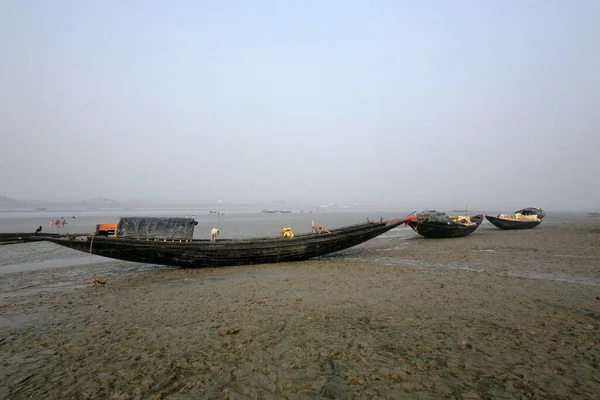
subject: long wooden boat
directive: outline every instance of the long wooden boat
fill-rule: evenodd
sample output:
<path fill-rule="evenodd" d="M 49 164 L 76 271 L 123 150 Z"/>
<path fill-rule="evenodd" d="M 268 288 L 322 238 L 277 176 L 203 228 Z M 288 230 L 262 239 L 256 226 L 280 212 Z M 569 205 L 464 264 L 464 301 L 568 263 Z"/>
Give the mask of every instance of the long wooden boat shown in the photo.
<path fill-rule="evenodd" d="M 536 207 L 531 207 L 523 209 L 517 211 L 513 214 L 500 214 L 496 217 L 488 215 L 484 217 L 495 226 L 501 229 L 508 230 L 527 229 L 531 229 L 539 225 L 547 214 L 540 208 Z"/>
<path fill-rule="evenodd" d="M 407 224 L 417 233 L 427 238 L 453 238 L 466 236 L 474 232 L 479 226 L 483 220 L 483 215 L 480 214 L 468 217 L 468 222 L 453 221 L 452 219 L 457 217 L 448 217 L 447 219 L 430 217 L 430 214 L 415 214 L 408 217 Z"/>
<path fill-rule="evenodd" d="M 407 219 L 398 219 L 389 221 L 371 222 L 353 225 L 336 229 L 330 229 L 328 233 L 312 233 L 296 235 L 292 238 L 271 237 L 247 239 L 197 240 L 184 241 L 140 240 L 98 235 L 39 235 L 5 234 L 4 239 L 11 239 L 10 243 L 20 242 L 47 241 L 77 250 L 115 259 L 136 262 L 194 268 L 273 263 L 305 260 L 343 250 L 370 240 L 404 223 Z"/>

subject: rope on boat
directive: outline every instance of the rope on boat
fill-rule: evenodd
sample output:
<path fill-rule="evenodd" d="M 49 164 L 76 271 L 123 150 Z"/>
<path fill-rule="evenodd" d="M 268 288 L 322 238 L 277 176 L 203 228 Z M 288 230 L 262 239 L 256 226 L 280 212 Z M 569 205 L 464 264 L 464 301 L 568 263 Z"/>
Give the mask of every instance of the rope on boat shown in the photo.
<path fill-rule="evenodd" d="M 26 242 L 26 243 L 30 249 L 36 252 L 46 254 L 52 253 L 62 248 L 64 247 L 60 245 L 58 245 L 55 249 L 48 251 L 44 251 L 36 249 L 35 248 L 31 246 L 32 242 Z"/>
<path fill-rule="evenodd" d="M 92 250 L 93 242 L 95 235 L 92 235 L 92 237 L 90 243 L 89 257 L 88 262 L 88 269 L 90 268 L 91 262 Z"/>
<path fill-rule="evenodd" d="M 91 235 L 88 265 L 88 271 L 90 271 L 91 267 L 91 261 L 93 245 L 93 241 L 95 237 L 95 235 Z M 100 286 L 106 284 L 106 281 L 94 275 L 94 277 L 91 282 L 94 286 Z"/>

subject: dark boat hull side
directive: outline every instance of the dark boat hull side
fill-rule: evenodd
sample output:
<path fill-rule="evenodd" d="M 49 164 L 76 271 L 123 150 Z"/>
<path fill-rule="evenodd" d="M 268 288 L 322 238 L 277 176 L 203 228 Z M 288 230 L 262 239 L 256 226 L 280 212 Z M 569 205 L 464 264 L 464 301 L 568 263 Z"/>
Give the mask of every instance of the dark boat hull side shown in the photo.
<path fill-rule="evenodd" d="M 471 226 L 466 226 L 458 224 L 447 224 L 436 222 L 425 222 L 417 223 L 417 221 L 409 221 L 408 224 L 415 232 L 427 238 L 454 238 L 467 236 L 474 232 L 480 225 L 483 219 L 482 217 L 479 218 L 471 217 L 471 220 L 476 224 Z"/>
<path fill-rule="evenodd" d="M 32 236 L 54 237 L 58 238 L 61 235 L 57 233 L 51 233 L 37 234 L 37 235 L 30 232 L 25 233 L 0 233 L 0 245 L 7 244 L 23 243 L 28 238 Z"/>
<path fill-rule="evenodd" d="M 299 235 L 291 239 L 271 238 L 240 240 L 219 240 L 215 242 L 200 240 L 189 242 L 139 241 L 100 237 L 95 237 L 91 240 L 46 238 L 46 240 L 74 249 L 106 257 L 128 261 L 193 268 L 258 264 L 305 260 L 315 257 L 343 250 L 362 243 L 386 232 L 400 225 L 404 220 L 390 223 L 373 224 L 363 224 L 331 231 L 332 233 Z"/>
<path fill-rule="evenodd" d="M 508 230 L 527 229 L 531 229 L 539 225 L 542 221 L 511 221 L 498 218 L 486 215 L 486 219 L 495 226 L 501 229 Z"/>

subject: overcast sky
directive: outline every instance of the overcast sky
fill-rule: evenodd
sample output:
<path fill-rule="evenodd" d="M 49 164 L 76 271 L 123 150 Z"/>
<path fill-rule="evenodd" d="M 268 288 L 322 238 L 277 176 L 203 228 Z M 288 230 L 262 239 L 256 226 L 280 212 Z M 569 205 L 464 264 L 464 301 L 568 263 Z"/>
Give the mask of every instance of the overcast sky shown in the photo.
<path fill-rule="evenodd" d="M 600 208 L 600 1 L 236 1 L 50 1 L 0 0 L 0 195 L 21 199 L 63 198 L 77 200 L 100 196 L 122 200 L 223 200 L 229 202 L 281 199 L 345 203 L 397 204 L 399 208 L 504 208 L 535 205 L 550 209 Z"/>

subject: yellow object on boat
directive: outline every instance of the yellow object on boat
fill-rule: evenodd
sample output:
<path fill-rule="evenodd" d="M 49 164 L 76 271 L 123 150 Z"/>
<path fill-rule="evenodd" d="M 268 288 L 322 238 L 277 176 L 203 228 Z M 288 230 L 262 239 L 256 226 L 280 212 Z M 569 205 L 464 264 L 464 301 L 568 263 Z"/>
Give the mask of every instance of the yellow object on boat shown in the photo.
<path fill-rule="evenodd" d="M 470 218 L 470 216 L 450 216 L 450 219 L 455 223 L 461 224 L 467 226 L 469 226 L 473 224 L 473 223 Z"/>
<path fill-rule="evenodd" d="M 282 227 L 281 232 L 281 237 L 284 238 L 293 238 L 294 236 L 293 232 L 291 227 Z"/>
<path fill-rule="evenodd" d="M 540 221 L 540 220 L 537 215 L 524 215 L 520 213 L 516 213 L 514 214 L 500 214 L 499 213 L 498 218 L 507 220 L 528 221 Z"/>

